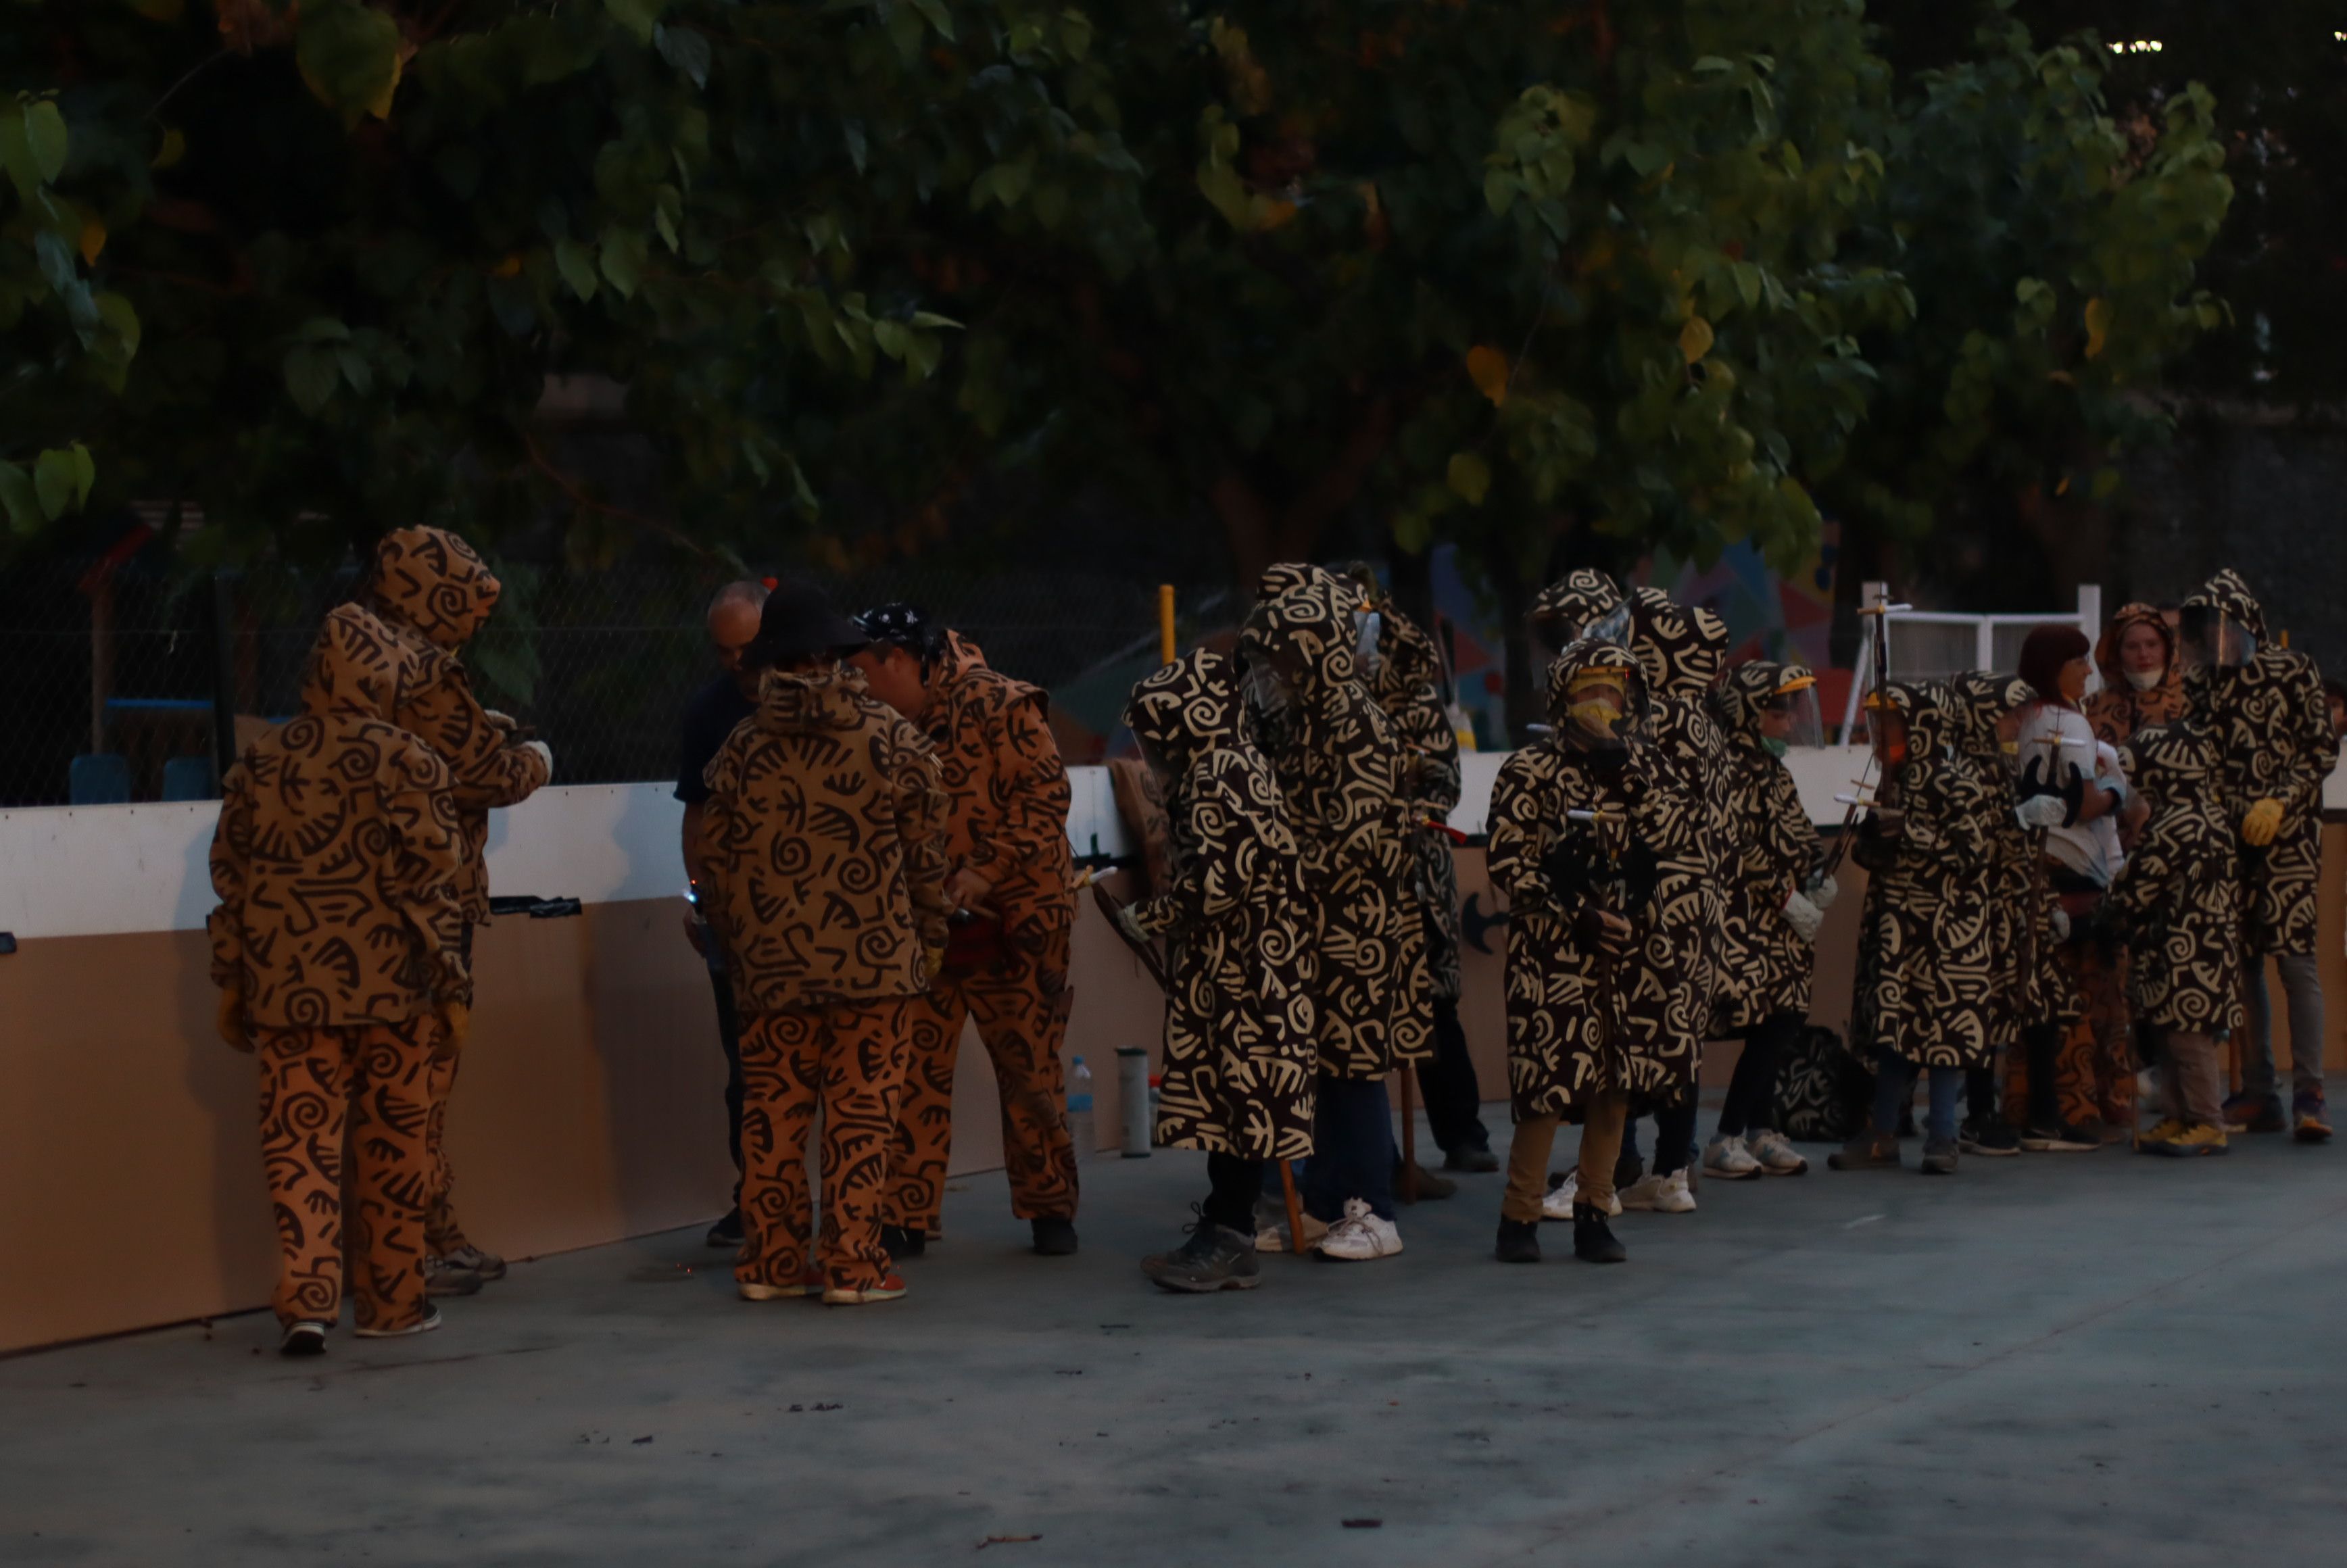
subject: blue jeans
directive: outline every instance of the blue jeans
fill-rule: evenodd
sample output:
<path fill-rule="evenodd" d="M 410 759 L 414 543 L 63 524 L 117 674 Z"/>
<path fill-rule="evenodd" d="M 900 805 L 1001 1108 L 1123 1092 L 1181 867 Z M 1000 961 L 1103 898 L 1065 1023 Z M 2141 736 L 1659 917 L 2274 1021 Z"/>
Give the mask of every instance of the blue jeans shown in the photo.
<path fill-rule="evenodd" d="M 1896 1135 L 1901 1109 L 1911 1098 L 1917 1068 L 1903 1058 L 1888 1051 L 1878 1053 L 1873 1125 L 1879 1134 Z M 1928 1070 L 1930 1102 L 1926 1123 L 1927 1140 L 1952 1140 L 1955 1137 L 1957 1102 L 1964 1084 L 1963 1070 L 1954 1067 L 1934 1067 Z"/>
<path fill-rule="evenodd" d="M 1386 1080 L 1338 1079 L 1323 1074 L 1316 1083 L 1315 1148 L 1303 1171 L 1299 1195 L 1304 1208 L 1316 1218 L 1331 1223 L 1342 1218 L 1347 1199 L 1362 1198 L 1378 1217 L 1393 1220 L 1392 1178 L 1397 1154 Z"/>

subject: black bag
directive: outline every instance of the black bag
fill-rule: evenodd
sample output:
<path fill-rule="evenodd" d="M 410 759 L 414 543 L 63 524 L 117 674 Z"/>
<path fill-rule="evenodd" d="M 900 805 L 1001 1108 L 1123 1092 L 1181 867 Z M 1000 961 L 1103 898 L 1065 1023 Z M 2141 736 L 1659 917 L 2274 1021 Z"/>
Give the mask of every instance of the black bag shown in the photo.
<path fill-rule="evenodd" d="M 1870 1119 L 1874 1085 L 1874 1074 L 1850 1050 L 1835 1030 L 1815 1025 L 1804 1027 L 1787 1046 L 1778 1064 L 1773 1116 L 1774 1129 L 1793 1141 L 1840 1143 L 1855 1135 Z"/>

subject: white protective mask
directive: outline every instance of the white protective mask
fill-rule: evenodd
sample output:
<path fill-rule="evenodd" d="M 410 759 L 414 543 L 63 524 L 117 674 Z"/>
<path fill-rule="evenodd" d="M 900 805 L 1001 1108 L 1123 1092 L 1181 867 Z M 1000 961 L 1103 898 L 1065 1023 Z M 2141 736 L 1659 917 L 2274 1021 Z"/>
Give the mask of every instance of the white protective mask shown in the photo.
<path fill-rule="evenodd" d="M 2127 669 L 2124 673 L 2128 684 L 2137 692 L 2149 691 L 2160 685 L 2165 681 L 2166 671 L 2158 669 L 2149 670 Z"/>
<path fill-rule="evenodd" d="M 1355 611 L 1357 636 L 1355 651 L 1358 671 L 1362 680 L 1375 679 L 1379 668 L 1378 643 L 1382 627 L 1382 617 L 1377 610 Z"/>

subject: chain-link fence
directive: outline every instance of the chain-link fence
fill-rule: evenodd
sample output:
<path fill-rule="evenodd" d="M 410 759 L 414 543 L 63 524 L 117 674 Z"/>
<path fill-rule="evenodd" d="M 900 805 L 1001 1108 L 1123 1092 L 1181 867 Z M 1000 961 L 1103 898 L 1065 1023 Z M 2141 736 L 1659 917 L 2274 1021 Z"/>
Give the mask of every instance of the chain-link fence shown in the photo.
<path fill-rule="evenodd" d="M 322 614 L 357 591 L 356 569 L 306 574 L 277 569 L 201 575 L 131 562 L 74 563 L 14 571 L 0 588 L 0 653 L 8 672 L 0 701 L 0 806 L 207 798 L 217 794 L 215 760 L 294 712 L 308 650 Z M 716 673 L 702 620 L 723 572 L 695 567 L 631 566 L 595 572 L 505 565 L 506 599 L 464 656 L 483 700 L 529 725 L 555 749 L 558 783 L 634 782 L 673 776 L 682 712 L 692 692 Z M 1070 762 L 1096 761 L 1110 750 L 1130 685 L 1157 662 L 1157 583 L 1039 566 L 981 573 L 914 565 L 820 579 L 843 610 L 901 600 L 920 603 L 979 644 L 995 667 L 1051 692 L 1053 723 Z M 1224 585 L 1176 586 L 1185 641 L 1229 620 L 1234 601 Z"/>

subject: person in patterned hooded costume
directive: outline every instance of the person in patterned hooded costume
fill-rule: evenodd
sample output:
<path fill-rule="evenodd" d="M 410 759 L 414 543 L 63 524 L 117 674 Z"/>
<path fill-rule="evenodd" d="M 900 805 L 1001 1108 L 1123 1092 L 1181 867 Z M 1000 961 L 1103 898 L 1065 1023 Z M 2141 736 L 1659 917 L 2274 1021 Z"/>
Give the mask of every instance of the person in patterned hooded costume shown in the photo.
<path fill-rule="evenodd" d="M 2131 972 L 2134 1009 L 2162 1069 L 2166 1116 L 2137 1137 L 2138 1151 L 2182 1157 L 2224 1153 L 2228 1143 L 2222 1102 L 2221 1044 L 2242 1022 L 2237 843 L 2219 790 L 2220 756 L 2209 733 L 2195 721 L 2178 720 L 2137 730 L 2127 741 L 2122 754 L 2130 778 L 2153 811 L 2103 911 L 2141 958 Z"/>
<path fill-rule="evenodd" d="M 426 1298 L 426 1212 L 431 1193 L 428 1081 L 435 1061 L 461 1048 L 472 989 L 461 947 L 463 851 L 447 769 L 425 743 L 391 722 L 403 685 L 418 672 L 403 641 L 364 609 L 347 604 L 328 614 L 313 649 L 298 716 L 258 739 L 227 775 L 210 862 L 218 905 L 208 918 L 221 1038 L 259 1061 L 264 1170 L 276 1217 L 280 1266 L 272 1298 L 289 1356 L 320 1353 L 341 1309 L 346 1250 L 358 1335 L 386 1337 L 436 1328 L 440 1318 Z"/>
<path fill-rule="evenodd" d="M 1122 911 L 1119 918 L 1134 939 L 1169 938 L 1172 955 L 1155 1143 L 1205 1151 L 1211 1191 L 1184 1247 L 1143 1259 L 1143 1273 L 1167 1289 L 1194 1292 L 1251 1287 L 1258 1282 L 1254 1216 L 1266 1161 L 1302 1159 L 1311 1153 L 1317 969 L 1299 852 L 1268 763 L 1239 734 L 1236 684 L 1225 657 L 1198 649 L 1137 684 L 1124 717 L 1144 755 L 1164 782 L 1173 851 L 1170 884 Z"/>
<path fill-rule="evenodd" d="M 2314 952 L 2322 786 L 2339 759 L 2320 672 L 2308 657 L 2280 646 L 2270 637 L 2261 608 L 2239 574 L 2223 569 L 2184 604 L 2180 628 L 2189 666 L 2184 685 L 2189 712 L 2209 732 L 2220 751 L 2219 790 L 2238 833 L 2241 858 L 2242 957 L 2249 974 L 2247 1028 L 2238 1036 L 2243 1091 L 2228 1107 L 2228 1122 L 2260 1131 L 2281 1127 L 2264 962 L 2275 958 L 2290 1009 L 2293 1089 L 2290 1124 L 2301 1141 L 2321 1142 L 2330 1136 L 2322 1081 L 2323 1002 Z"/>
<path fill-rule="evenodd" d="M 418 527 L 395 530 L 378 541 L 366 600 L 400 639 L 419 671 L 403 690 L 394 721 L 428 743 L 447 767 L 465 861 L 456 885 L 465 917 L 463 949 L 469 965 L 475 928 L 491 918 L 485 856 L 489 810 L 518 804 L 550 780 L 552 755 L 545 743 L 520 739 L 515 721 L 479 703 L 459 654 L 496 609 L 502 585 L 466 541 L 444 528 Z M 504 1259 L 474 1245 L 466 1235 L 453 1204 L 454 1173 L 445 1148 L 445 1125 L 459 1058 L 452 1051 L 436 1059 L 431 1079 L 430 1140 L 434 1192 L 428 1232 L 435 1293 L 464 1294 L 506 1273 Z"/>
<path fill-rule="evenodd" d="M 1692 1093 L 1697 1062 L 1683 1022 L 1686 951 L 1662 897 L 1667 862 L 1686 853 L 1696 825 L 1645 731 L 1651 712 L 1645 671 L 1626 647 L 1593 639 L 1571 644 L 1550 667 L 1547 695 L 1551 735 L 1515 752 L 1502 766 L 1491 796 L 1489 867 L 1510 912 L 1505 979 L 1512 1107 L 1515 1121 L 1496 1252 L 1501 1261 L 1537 1262 L 1547 1166 L 1560 1121 L 1583 1122 L 1573 1216 L 1575 1256 L 1599 1263 L 1627 1256 L 1606 1224 L 1622 1132 L 1634 1094 L 1669 1105 Z"/>
<path fill-rule="evenodd" d="M 1238 644 L 1245 731 L 1269 761 L 1300 849 L 1318 968 L 1315 1154 L 1307 1168 L 1303 1197 L 1308 1218 L 1331 1226 L 1319 1244 L 1325 1255 L 1351 1261 L 1392 1255 L 1401 1248 L 1393 1212 L 1394 1143 L 1386 1077 L 1432 1053 L 1424 930 L 1411 880 L 1409 755 L 1358 672 L 1366 607 L 1356 586 L 1321 569 L 1278 566 L 1267 572 Z"/>
<path fill-rule="evenodd" d="M 942 1232 L 942 1198 L 952 1139 L 953 1084 L 965 1023 L 972 1020 L 995 1071 L 1000 1101 L 1001 1136 L 1013 1214 L 1030 1223 L 1032 1249 L 1040 1255 L 1069 1255 L 1078 1250 L 1079 1159 L 1066 1113 L 1061 1051 L 1073 998 L 1068 983 L 1075 882 L 1067 827 L 1071 786 L 1049 722 L 1047 692 L 991 669 L 978 647 L 913 605 L 892 603 L 857 617 L 872 645 L 855 657 L 874 692 L 926 732 L 936 749 L 949 798 L 948 896 L 956 908 L 956 935 L 940 978 L 914 1012 L 915 1042 L 899 1114 L 888 1203 L 889 1245 L 897 1257 L 917 1256 Z"/>
<path fill-rule="evenodd" d="M 1832 895 L 1819 876 L 1819 838 L 1781 756 L 1798 705 L 1817 684 L 1805 667 L 1754 660 L 1728 671 L 1712 703 L 1727 743 L 1727 764 L 1718 782 L 1736 857 L 1726 883 L 1726 953 L 1741 983 L 1724 1004 L 1726 1030 L 1745 1039 L 1721 1110 L 1717 1137 L 1705 1152 L 1706 1171 L 1729 1167 L 1727 1143 L 1739 1143 L 1745 1157 L 1768 1174 L 1802 1174 L 1808 1163 L 1772 1124 L 1777 1061 L 1809 1019 L 1815 959 L 1814 947 Z"/>
<path fill-rule="evenodd" d="M 2172 721 L 2185 712 L 2183 671 L 2175 632 L 2157 606 L 2135 601 L 2120 608 L 2108 620 L 2096 645 L 2095 659 L 2102 679 L 2102 689 L 2085 700 L 2082 710 L 2098 739 L 2115 746 L 2123 744 L 2138 729 Z"/>
<path fill-rule="evenodd" d="M 1454 845 L 1446 825 L 1462 793 L 1458 735 L 1441 694 L 1442 665 L 1432 639 L 1393 603 L 1365 563 L 1350 571 L 1379 616 L 1376 661 L 1369 688 L 1409 755 L 1410 846 L 1424 922 L 1434 1055 L 1417 1065 L 1418 1081 L 1430 1129 L 1448 1169 L 1487 1173 L 1498 1169 L 1480 1112 L 1481 1093 L 1459 1015 L 1461 931 Z M 1426 1174 L 1420 1174 L 1420 1195 L 1449 1195 L 1440 1188 L 1430 1193 Z"/>
<path fill-rule="evenodd" d="M 1931 681 L 1890 683 L 1867 700 L 1885 779 L 1876 803 L 1860 823 L 1852 857 L 1871 874 L 1860 976 L 1866 996 L 1854 1012 L 1853 1037 L 1876 1067 L 1878 1086 L 1871 1124 L 1829 1158 L 1833 1169 L 1849 1170 L 1900 1164 L 1898 1127 L 1918 1069 L 1929 1075 L 1930 1108 L 1922 1169 L 1927 1173 L 1952 1173 L 1957 1167 L 1956 1106 L 1967 1069 L 1985 1063 L 1991 1051 L 1998 959 L 1992 886 L 1994 798 L 1973 764 L 1954 753 L 1955 700 L 1945 686 Z"/>

